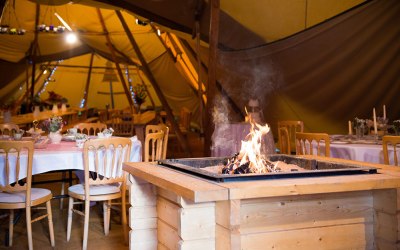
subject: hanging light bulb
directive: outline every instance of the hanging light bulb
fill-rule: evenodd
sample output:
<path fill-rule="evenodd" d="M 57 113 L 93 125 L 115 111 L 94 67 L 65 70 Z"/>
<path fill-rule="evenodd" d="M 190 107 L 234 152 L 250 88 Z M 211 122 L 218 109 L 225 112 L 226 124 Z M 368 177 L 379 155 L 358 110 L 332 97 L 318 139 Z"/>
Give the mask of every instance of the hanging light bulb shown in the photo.
<path fill-rule="evenodd" d="M 67 43 L 71 44 L 76 43 L 78 39 L 75 33 L 71 32 L 70 32 L 66 35 L 66 39 Z"/>

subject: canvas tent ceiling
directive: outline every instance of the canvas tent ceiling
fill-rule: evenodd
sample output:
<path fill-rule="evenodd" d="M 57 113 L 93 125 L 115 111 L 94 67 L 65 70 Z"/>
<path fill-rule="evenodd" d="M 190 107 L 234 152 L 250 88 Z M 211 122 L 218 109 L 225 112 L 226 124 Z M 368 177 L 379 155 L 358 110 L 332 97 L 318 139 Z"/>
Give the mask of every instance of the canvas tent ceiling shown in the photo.
<path fill-rule="evenodd" d="M 102 63 L 95 60 L 94 66 L 105 66 L 105 59 L 112 60 L 113 58 L 96 8 L 77 4 L 68 4 L 66 5 L 40 5 L 39 24 L 63 25 L 53 13 L 59 14 L 70 25 L 73 30 L 78 32 L 80 41 L 76 44 L 70 45 L 65 42 L 64 33 L 40 32 L 38 36 L 38 46 L 35 61 L 44 64 L 48 61 L 55 63 L 62 58 L 66 61 L 58 62 L 61 66 L 73 63 L 86 67 L 90 66 L 88 53 L 95 53 L 97 58 L 104 57 Z M 130 24 L 131 33 L 138 44 L 143 55 L 172 109 L 178 114 L 181 107 L 186 107 L 193 111 L 194 122 L 198 121 L 199 114 L 198 109 L 199 104 L 196 93 L 187 78 L 181 74 L 181 70 L 176 66 L 168 51 L 154 31 L 151 25 L 144 26 L 135 24 L 135 17 L 126 13 L 122 13 L 126 22 Z M 20 77 L 14 81 L 14 87 L 6 86 L 10 79 L 1 82 L 1 91 L 0 98 L 8 97 L 25 83 L 26 58 L 30 53 L 34 38 L 36 8 L 34 2 L 19 0 L 21 1 L 9 1 L 7 10 L 3 13 L 2 25 L 6 24 L 12 27 L 27 29 L 26 35 L 14 35 L 2 34 L 0 42 L 0 57 L 3 61 L 3 65 L 9 65 L 1 69 L 14 68 Z M 118 62 L 122 65 L 131 65 L 128 67 L 141 69 L 142 66 L 114 10 L 110 9 L 101 9 L 100 11 L 109 35 L 112 45 L 115 49 Z M 87 76 L 82 75 L 82 70 L 87 72 L 89 69 L 69 69 L 69 74 L 66 74 L 66 68 L 59 67 L 53 77 L 56 82 L 48 84 L 48 90 L 53 90 L 69 99 L 72 106 L 77 107 L 81 103 L 79 99 L 83 97 L 83 91 Z M 104 108 L 107 103 L 104 96 L 90 96 L 101 90 L 90 91 L 88 107 Z M 151 84 L 142 72 L 133 70 L 129 73 L 139 83 L 142 79 L 151 90 Z M 126 96 L 118 96 L 116 108 L 124 108 L 129 105 Z M 90 89 L 99 86 L 100 81 L 94 76 Z M 157 97 L 152 90 L 156 105 L 161 105 Z M 121 86 L 116 87 L 117 92 L 123 91 Z M 40 91 L 40 85 L 35 87 L 35 92 Z M 75 56 L 79 58 L 66 60 Z M 147 97 L 147 106 L 150 101 Z M 25 90 L 25 86 L 20 89 Z"/>
<path fill-rule="evenodd" d="M 257 1 L 221 0 L 217 79 L 237 107 L 244 107 L 252 93 L 248 90 L 259 89 L 264 91 L 256 93 L 263 102 L 264 114 L 270 124 L 275 127 L 277 120 L 288 119 L 299 119 L 306 122 L 306 130 L 316 132 L 341 133 L 346 132 L 347 121 L 357 116 L 364 118 L 370 117 L 372 108 L 387 104 L 390 119 L 397 119 L 400 112 L 398 107 L 399 69 L 399 8 L 400 2 L 396 0 L 371 0 L 339 16 L 333 16 L 364 1 L 310 0 L 289 1 L 273 0 Z M 194 31 L 195 21 L 198 16 L 203 41 L 208 42 L 209 16 L 209 1 L 194 0 L 144 1 L 131 0 L 115 1 L 87 1 L 83 0 L 78 2 L 95 6 L 119 7 L 146 20 L 150 20 L 186 39 L 191 50 L 196 47 L 190 37 Z M 202 43 L 201 56 L 206 72 L 208 50 L 207 45 Z M 108 53 L 103 42 L 97 52 Z M 88 39 L 93 47 L 97 39 Z M 136 58 L 133 52 L 129 57 Z M 325 20 L 322 24 L 313 25 Z"/>

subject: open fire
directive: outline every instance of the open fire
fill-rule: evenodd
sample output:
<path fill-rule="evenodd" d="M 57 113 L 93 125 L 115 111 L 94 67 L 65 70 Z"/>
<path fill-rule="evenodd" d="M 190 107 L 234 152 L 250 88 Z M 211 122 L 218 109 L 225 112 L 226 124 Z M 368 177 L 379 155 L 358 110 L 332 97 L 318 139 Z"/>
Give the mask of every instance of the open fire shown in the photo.
<path fill-rule="evenodd" d="M 237 174 L 256 173 L 260 173 L 277 172 L 282 170 L 276 166 L 278 165 L 272 162 L 267 159 L 265 155 L 261 153 L 262 137 L 270 131 L 268 124 L 263 126 L 253 121 L 250 116 L 249 121 L 251 125 L 250 132 L 246 137 L 241 143 L 241 147 L 240 152 L 236 154 L 232 157 L 227 159 L 227 161 L 222 169 L 222 174 Z"/>

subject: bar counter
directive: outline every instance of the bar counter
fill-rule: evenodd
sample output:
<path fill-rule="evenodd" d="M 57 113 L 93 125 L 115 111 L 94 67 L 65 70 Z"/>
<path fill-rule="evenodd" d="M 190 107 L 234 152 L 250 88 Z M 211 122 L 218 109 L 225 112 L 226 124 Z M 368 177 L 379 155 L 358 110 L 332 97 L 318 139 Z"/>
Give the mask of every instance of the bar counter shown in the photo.
<path fill-rule="evenodd" d="M 364 163 L 332 158 L 306 156 L 304 157 L 333 162 L 358 164 L 378 168 L 378 174 L 300 178 L 219 183 L 193 176 L 151 163 L 124 163 L 124 169 L 131 174 L 130 200 L 131 204 L 130 213 L 130 249 L 185 249 L 352 249 L 399 249 L 400 235 L 400 207 L 400 168 L 385 165 Z"/>

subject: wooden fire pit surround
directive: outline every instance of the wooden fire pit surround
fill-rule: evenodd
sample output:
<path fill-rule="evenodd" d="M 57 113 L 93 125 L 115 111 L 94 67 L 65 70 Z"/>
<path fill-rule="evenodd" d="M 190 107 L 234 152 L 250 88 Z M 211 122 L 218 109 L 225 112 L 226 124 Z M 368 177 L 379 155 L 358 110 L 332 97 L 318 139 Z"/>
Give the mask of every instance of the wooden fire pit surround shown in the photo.
<path fill-rule="evenodd" d="M 251 249 L 400 249 L 400 167 L 356 162 L 364 166 L 379 168 L 378 174 L 373 174 L 285 179 L 219 183 L 186 174 L 154 164 L 143 163 L 124 163 L 124 169 L 131 174 L 130 178 L 133 183 L 130 189 L 130 249 Z M 356 163 L 346 160 L 318 157 L 312 157 L 320 160 L 345 163 Z"/>

